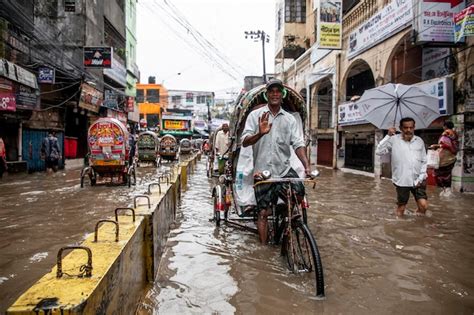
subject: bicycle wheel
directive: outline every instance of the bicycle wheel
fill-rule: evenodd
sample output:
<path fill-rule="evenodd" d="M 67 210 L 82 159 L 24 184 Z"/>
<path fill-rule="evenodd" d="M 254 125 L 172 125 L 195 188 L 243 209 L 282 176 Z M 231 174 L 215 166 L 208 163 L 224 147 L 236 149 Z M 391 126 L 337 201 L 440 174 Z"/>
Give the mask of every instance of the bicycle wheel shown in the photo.
<path fill-rule="evenodd" d="M 302 279 L 302 286 L 312 295 L 322 299 L 325 295 L 324 290 L 324 283 L 323 268 L 319 252 L 316 241 L 309 229 L 300 219 L 292 222 L 291 234 L 285 235 L 283 244 L 282 245 L 282 253 L 286 254 L 289 269 L 293 272 L 299 275 Z"/>

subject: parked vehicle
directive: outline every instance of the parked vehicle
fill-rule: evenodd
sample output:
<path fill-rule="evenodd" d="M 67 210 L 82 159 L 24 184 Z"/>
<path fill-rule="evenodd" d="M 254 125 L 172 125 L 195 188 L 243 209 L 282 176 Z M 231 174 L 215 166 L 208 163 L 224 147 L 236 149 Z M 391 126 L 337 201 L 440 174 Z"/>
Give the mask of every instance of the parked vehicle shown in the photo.
<path fill-rule="evenodd" d="M 137 166 L 140 166 L 140 164 L 146 164 L 151 163 L 155 166 L 159 165 L 158 164 L 159 155 L 158 151 L 159 141 L 157 134 L 151 131 L 147 131 L 139 134 L 137 142 L 137 152 L 138 150 L 137 159 Z"/>
<path fill-rule="evenodd" d="M 191 154 L 193 150 L 193 146 L 192 145 L 191 140 L 185 138 L 180 140 L 180 154 L 183 155 Z"/>
<path fill-rule="evenodd" d="M 88 131 L 88 144 L 89 148 L 88 165 L 81 171 L 81 187 L 83 187 L 85 177 L 89 176 L 91 187 L 100 182 L 105 182 L 109 179 L 108 183 L 127 184 L 129 187 L 136 182 L 135 165 L 129 162 L 130 147 L 129 146 L 129 134 L 125 126 L 119 120 L 112 118 L 100 118 L 91 125 Z"/>
<path fill-rule="evenodd" d="M 174 136 L 170 135 L 165 135 L 160 138 L 158 152 L 159 150 L 159 156 L 158 165 L 160 165 L 165 161 L 171 162 L 175 161 L 179 161 L 180 150 L 179 145 L 176 138 Z"/>

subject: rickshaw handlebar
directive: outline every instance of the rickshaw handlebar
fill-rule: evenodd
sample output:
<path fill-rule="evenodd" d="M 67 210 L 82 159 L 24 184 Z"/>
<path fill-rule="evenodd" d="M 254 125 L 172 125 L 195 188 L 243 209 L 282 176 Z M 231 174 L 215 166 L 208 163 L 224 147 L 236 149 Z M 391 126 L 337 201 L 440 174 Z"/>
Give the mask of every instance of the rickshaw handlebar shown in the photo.
<path fill-rule="evenodd" d="M 315 179 L 310 177 L 311 178 L 272 178 L 265 180 L 260 181 L 254 184 L 254 188 L 258 186 L 263 184 L 276 183 L 293 183 L 297 182 L 312 183 L 314 184 L 313 188 L 315 187 L 316 183 Z"/>

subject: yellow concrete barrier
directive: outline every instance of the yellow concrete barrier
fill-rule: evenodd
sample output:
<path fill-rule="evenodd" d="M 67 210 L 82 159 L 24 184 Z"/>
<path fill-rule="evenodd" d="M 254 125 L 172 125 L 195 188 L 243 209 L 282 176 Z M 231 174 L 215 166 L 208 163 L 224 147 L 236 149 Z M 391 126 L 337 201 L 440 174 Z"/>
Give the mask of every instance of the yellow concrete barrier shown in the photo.
<path fill-rule="evenodd" d="M 190 168 L 196 156 L 184 162 L 172 170 L 170 177 L 160 179 L 161 194 L 155 186 L 149 194 L 142 195 L 134 201 L 133 209 L 136 219 L 133 223 L 131 215 L 120 215 L 106 220 L 97 229 L 97 235 L 90 234 L 81 245 L 82 248 L 73 250 L 66 255 L 59 264 L 19 297 L 15 303 L 7 310 L 7 314 L 131 314 L 135 312 L 138 303 L 148 283 L 154 280 L 159 269 L 159 265 L 171 223 L 175 221 L 177 204 L 181 194 L 181 188 L 186 187 L 188 176 L 191 172 Z M 92 269 L 88 267 L 88 257 L 85 247 L 91 251 Z M 118 224 L 118 241 L 116 241 L 116 228 L 115 221 L 116 217 Z M 58 265 L 62 271 L 63 275 L 58 279 Z M 130 208 L 123 208 L 120 212 L 131 212 Z M 76 277 L 80 272 L 83 277 Z M 90 271 L 92 276 L 86 276 Z M 97 242 L 93 241 L 97 236 Z"/>

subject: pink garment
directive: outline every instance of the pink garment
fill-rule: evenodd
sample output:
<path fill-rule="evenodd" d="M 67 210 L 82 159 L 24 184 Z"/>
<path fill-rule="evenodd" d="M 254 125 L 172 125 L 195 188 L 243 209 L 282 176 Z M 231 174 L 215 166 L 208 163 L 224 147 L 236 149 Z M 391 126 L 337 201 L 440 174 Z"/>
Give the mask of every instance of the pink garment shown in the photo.
<path fill-rule="evenodd" d="M 4 142 L 2 138 L 0 138 L 0 156 L 1 158 L 5 158 L 6 156 L 6 152 Z"/>

